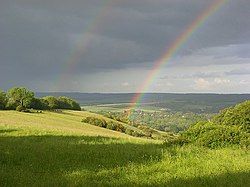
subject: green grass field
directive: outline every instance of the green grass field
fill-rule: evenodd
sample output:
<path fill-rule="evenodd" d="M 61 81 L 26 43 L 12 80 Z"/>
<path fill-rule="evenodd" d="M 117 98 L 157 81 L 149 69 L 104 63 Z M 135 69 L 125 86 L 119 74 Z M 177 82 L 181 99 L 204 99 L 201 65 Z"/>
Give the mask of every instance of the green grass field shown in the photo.
<path fill-rule="evenodd" d="M 82 118 L 88 116 L 99 116 L 95 114 L 87 112 L 67 111 L 60 113 L 45 112 L 41 113 L 23 113 L 12 111 L 0 111 L 0 186 L 233 186 L 248 186 L 250 183 L 250 161 L 249 150 L 234 147 L 214 150 L 191 145 L 180 147 L 166 147 L 159 141 L 132 137 L 128 135 L 91 125 L 81 123 Z"/>
<path fill-rule="evenodd" d="M 83 106 L 84 109 L 88 111 L 97 112 L 103 111 L 118 112 L 122 112 L 130 107 L 129 103 L 117 103 L 115 104 L 109 104 L 95 105 Z M 142 110 L 146 112 L 153 112 L 160 111 L 161 108 L 159 107 L 155 107 L 148 104 L 149 105 L 145 104 L 143 105 L 137 106 L 133 109 L 140 110 Z"/>

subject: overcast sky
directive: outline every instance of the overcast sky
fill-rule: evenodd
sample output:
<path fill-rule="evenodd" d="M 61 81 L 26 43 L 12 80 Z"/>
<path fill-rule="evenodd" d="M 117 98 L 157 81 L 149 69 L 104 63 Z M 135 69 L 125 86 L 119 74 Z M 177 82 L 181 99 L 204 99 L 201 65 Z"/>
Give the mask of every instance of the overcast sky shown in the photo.
<path fill-rule="evenodd" d="M 152 68 L 155 62 L 166 50 L 170 45 L 197 16 L 211 4 L 214 0 L 68 0 L 0 0 L 0 88 L 4 90 L 14 86 L 24 86 L 36 91 L 69 91 L 92 92 L 135 92 Z M 152 92 L 183 92 L 250 93 L 250 0 L 228 0 L 218 11 L 208 18 L 205 22 L 189 39 L 161 71 L 147 91 Z"/>

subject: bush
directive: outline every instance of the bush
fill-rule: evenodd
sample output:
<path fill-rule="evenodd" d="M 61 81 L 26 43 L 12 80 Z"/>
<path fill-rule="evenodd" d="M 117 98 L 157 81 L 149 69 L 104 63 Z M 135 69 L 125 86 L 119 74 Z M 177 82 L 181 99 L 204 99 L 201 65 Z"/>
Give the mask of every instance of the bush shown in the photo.
<path fill-rule="evenodd" d="M 212 122 L 216 124 L 227 125 L 233 125 L 240 126 L 247 131 L 250 132 L 250 101 L 246 101 L 244 102 L 239 104 L 234 107 L 231 107 L 223 110 L 217 115 L 212 119 Z"/>
<path fill-rule="evenodd" d="M 38 98 L 33 98 L 30 105 L 30 108 L 38 110 L 46 110 L 50 109 L 49 106 L 48 102 L 46 100 Z"/>
<path fill-rule="evenodd" d="M 79 104 L 75 101 L 74 100 L 67 97 L 63 97 L 65 96 L 61 97 L 58 97 L 59 107 L 61 109 L 66 109 L 77 110 L 81 110 L 81 108 Z"/>
<path fill-rule="evenodd" d="M 20 105 L 16 107 L 16 111 L 23 112 L 21 111 L 25 110 L 25 107 L 24 107 Z"/>
<path fill-rule="evenodd" d="M 116 130 L 117 128 L 117 124 L 113 123 L 115 122 L 110 121 L 110 123 L 109 121 L 106 128 L 112 130 Z"/>
<path fill-rule="evenodd" d="M 133 132 L 135 131 L 132 130 L 127 128 L 125 131 L 126 132 L 124 133 L 132 136 Z"/>
<path fill-rule="evenodd" d="M 209 147 L 211 148 L 222 147 L 233 145 L 239 145 L 245 147 L 249 145 L 250 138 L 248 133 L 244 131 L 238 126 L 217 125 L 210 122 L 206 122 L 208 123 L 199 123 L 189 129 L 181 137 L 185 138 L 191 142 L 192 142 L 199 145 Z"/>
<path fill-rule="evenodd" d="M 139 137 L 143 137 L 145 135 L 141 133 L 136 131 L 133 131 L 132 134 L 132 136 Z"/>
<path fill-rule="evenodd" d="M 29 113 L 30 111 L 31 110 L 27 109 L 23 106 L 20 105 L 16 107 L 16 111 L 22 112 L 26 112 Z"/>
<path fill-rule="evenodd" d="M 131 136 L 137 137 L 141 137 L 145 135 L 137 131 L 135 131 L 131 129 L 127 128 L 125 131 L 125 134 L 127 134 Z"/>
<path fill-rule="evenodd" d="M 42 98 L 48 105 L 48 109 L 60 109 L 60 104 L 56 97 L 52 96 L 47 96 Z"/>
<path fill-rule="evenodd" d="M 143 125 L 139 125 L 138 127 L 141 131 L 142 129 L 142 131 L 146 137 L 150 137 L 151 138 L 154 132 L 157 132 L 149 127 Z"/>
<path fill-rule="evenodd" d="M 243 147 L 248 147 L 250 143 L 250 137 L 249 133 L 250 127 L 250 101 L 246 101 L 235 106 L 236 107 L 231 107 L 223 110 L 210 121 L 200 122 L 190 127 L 187 131 L 182 134 L 182 137 L 193 143 L 204 146 L 212 148 L 220 147 L 224 147 L 232 145 L 239 145 Z"/>
<path fill-rule="evenodd" d="M 168 138 L 164 140 L 164 145 L 169 146 L 174 146 L 178 145 L 179 146 L 184 146 L 182 145 L 186 144 L 190 142 L 184 137 L 182 136 L 178 136 L 176 137 L 168 137 Z"/>
<path fill-rule="evenodd" d="M 84 119 L 83 118 L 82 122 L 97 126 L 105 128 L 107 127 L 107 122 L 103 119 L 92 117 L 88 117 Z"/>
<path fill-rule="evenodd" d="M 116 131 L 123 132 L 123 134 L 126 130 L 126 129 L 122 124 L 118 123 L 117 122 L 117 126 Z"/>

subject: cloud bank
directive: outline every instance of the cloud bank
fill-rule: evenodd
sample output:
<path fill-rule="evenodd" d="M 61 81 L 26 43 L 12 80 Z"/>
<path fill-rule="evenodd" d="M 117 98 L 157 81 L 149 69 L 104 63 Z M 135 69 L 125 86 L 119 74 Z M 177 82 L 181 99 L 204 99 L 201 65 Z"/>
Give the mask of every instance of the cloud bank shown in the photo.
<path fill-rule="evenodd" d="M 200 0 L 107 0 L 73 0 L 69 1 L 63 0 L 2 0 L 0 8 L 0 87 L 5 90 L 12 86 L 23 85 L 39 91 L 66 91 L 70 90 L 88 92 L 134 92 L 154 65 L 154 61 L 160 57 L 178 36 L 213 0 Z M 155 83 L 149 91 L 174 92 L 190 92 L 199 91 L 199 85 L 205 85 L 209 78 L 230 79 L 231 87 L 224 91 L 229 92 L 249 92 L 249 86 L 237 86 L 234 82 L 246 82 L 249 78 L 250 50 L 250 29 L 249 14 L 250 0 L 238 0 L 236 1 L 229 1 L 203 24 L 182 47 L 171 61 L 162 71 Z M 224 87 L 220 89 L 210 85 L 208 92 L 223 92 Z M 162 84 L 164 80 L 170 82 Z M 200 73 L 199 69 L 204 69 Z"/>

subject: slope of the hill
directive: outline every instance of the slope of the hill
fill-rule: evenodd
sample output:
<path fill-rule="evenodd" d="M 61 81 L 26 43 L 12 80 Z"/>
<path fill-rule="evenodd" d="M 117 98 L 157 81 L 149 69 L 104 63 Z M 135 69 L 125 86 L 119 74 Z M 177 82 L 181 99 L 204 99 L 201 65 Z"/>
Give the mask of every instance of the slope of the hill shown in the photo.
<path fill-rule="evenodd" d="M 95 117 L 102 118 L 108 121 L 111 120 L 97 114 L 91 113 L 84 111 L 74 111 L 52 112 L 48 112 L 46 111 L 42 113 L 24 113 L 13 111 L 0 111 L 0 127 L 18 129 L 18 131 L 12 133 L 18 135 L 24 135 L 28 131 L 39 134 L 52 134 L 50 133 L 57 134 L 73 135 L 96 136 L 112 137 L 121 138 L 134 138 L 122 133 L 102 128 L 92 125 L 81 122 L 82 118 L 89 116 Z"/>
<path fill-rule="evenodd" d="M 86 124 L 81 123 L 81 119 L 85 116 L 95 116 L 95 114 L 84 112 L 76 112 L 66 111 L 62 113 L 42 112 L 44 113 L 22 113 L 11 111 L 0 111 L 0 186 L 247 186 L 250 182 L 250 173 L 249 151 L 245 149 L 233 148 L 228 148 L 213 150 L 207 148 L 190 145 L 179 147 L 167 147 L 158 141 L 132 137 L 125 134 Z"/>

